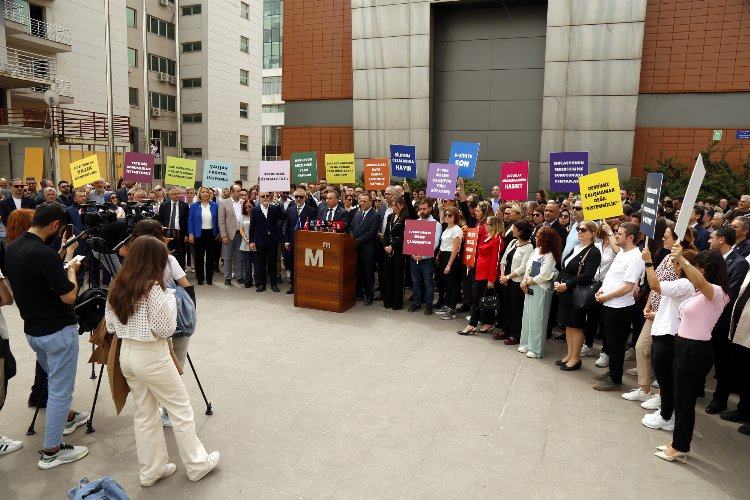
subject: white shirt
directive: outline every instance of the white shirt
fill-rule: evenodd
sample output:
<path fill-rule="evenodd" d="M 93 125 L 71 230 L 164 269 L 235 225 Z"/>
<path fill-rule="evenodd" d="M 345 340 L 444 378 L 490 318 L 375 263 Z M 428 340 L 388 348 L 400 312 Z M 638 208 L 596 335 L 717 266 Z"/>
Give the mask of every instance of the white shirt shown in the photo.
<path fill-rule="evenodd" d="M 566 254 L 564 254 L 563 268 L 568 265 L 568 263 L 580 253 L 588 245 L 584 246 L 584 245 L 579 244 L 574 247 L 573 246 L 572 252 L 569 256 Z"/>
<path fill-rule="evenodd" d="M 16 209 L 21 209 L 22 205 L 22 199 L 17 198 L 13 197 L 14 202 L 16 206 Z"/>
<path fill-rule="evenodd" d="M 201 205 L 201 229 L 212 229 L 213 225 L 212 216 L 210 208 L 210 204 L 205 205 Z"/>
<path fill-rule="evenodd" d="M 232 200 L 232 203 L 235 215 L 238 222 L 239 223 L 241 223 L 242 219 L 242 200 L 240 199 L 237 201 Z"/>
<path fill-rule="evenodd" d="M 145 342 L 153 342 L 160 338 L 168 338 L 174 334 L 176 327 L 177 312 L 175 295 L 161 288 L 158 284 L 154 284 L 147 296 L 141 298 L 136 305 L 133 314 L 128 318 L 127 325 L 123 325 L 107 301 L 105 311 L 105 318 L 107 330 L 115 333 L 118 337 Z"/>
<path fill-rule="evenodd" d="M 383 216 L 380 233 L 384 235 L 385 231 L 388 215 L 392 214 L 394 210 L 390 207 L 386 207 Z"/>
<path fill-rule="evenodd" d="M 680 323 L 680 304 L 691 297 L 695 291 L 695 288 L 689 280 L 685 278 L 681 278 L 673 281 L 660 281 L 661 297 L 659 304 L 659 308 L 653 321 L 651 335 L 655 336 L 669 335 L 676 336 Z"/>
<path fill-rule="evenodd" d="M 451 252 L 453 251 L 454 241 L 455 238 L 459 238 L 460 241 L 463 237 L 463 233 L 461 229 L 458 225 L 454 225 L 452 228 L 448 228 L 441 234 L 440 241 L 440 251 Z"/>
<path fill-rule="evenodd" d="M 166 287 L 171 288 L 175 287 L 178 281 L 187 275 L 173 255 L 169 254 L 167 266 L 165 267 L 163 279 Z"/>
<path fill-rule="evenodd" d="M 174 229 L 180 230 L 179 211 L 179 202 L 170 201 L 170 206 L 169 219 L 171 222 L 171 218 L 172 210 L 174 210 L 175 216 Z"/>
<path fill-rule="evenodd" d="M 268 206 L 265 206 L 261 203 L 260 207 L 263 214 L 267 219 L 268 217 Z"/>
<path fill-rule="evenodd" d="M 621 249 L 616 255 L 603 281 L 601 289 L 604 294 L 607 294 L 622 287 L 626 283 L 637 284 L 645 268 L 641 253 L 637 246 L 632 249 L 628 251 Z M 620 297 L 614 298 L 604 303 L 605 307 L 616 308 L 624 308 L 635 304 L 635 300 L 632 292 L 629 292 Z"/>

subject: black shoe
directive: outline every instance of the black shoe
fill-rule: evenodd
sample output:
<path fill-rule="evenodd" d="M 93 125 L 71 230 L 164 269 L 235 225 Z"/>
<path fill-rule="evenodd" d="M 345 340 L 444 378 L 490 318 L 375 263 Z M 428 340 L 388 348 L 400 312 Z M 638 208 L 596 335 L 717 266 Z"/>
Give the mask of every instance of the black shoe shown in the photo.
<path fill-rule="evenodd" d="M 726 402 L 721 402 L 716 399 L 712 399 L 712 400 L 709 404 L 705 409 L 705 413 L 712 415 L 719 414 L 725 411 L 727 407 Z"/>
<path fill-rule="evenodd" d="M 271 286 L 271 290 L 274 292 L 280 292 L 280 290 L 276 284 L 272 284 Z"/>
<path fill-rule="evenodd" d="M 244 284 L 244 279 L 238 278 L 237 281 L 238 284 Z"/>
<path fill-rule="evenodd" d="M 560 370 L 563 371 L 574 371 L 580 369 L 582 365 L 582 361 L 580 360 L 574 365 L 569 367 L 568 365 L 564 363 L 560 366 Z"/>
<path fill-rule="evenodd" d="M 232 282 L 231 283 L 231 279 L 225 279 L 224 282 L 226 286 L 231 286 Z"/>
<path fill-rule="evenodd" d="M 720 418 L 729 422 L 742 423 L 750 422 L 750 417 L 745 416 L 737 410 L 731 410 L 721 411 Z"/>
<path fill-rule="evenodd" d="M 212 285 L 213 284 L 212 281 L 207 281 L 207 283 L 206 281 L 207 285 Z"/>
<path fill-rule="evenodd" d="M 408 308 L 408 312 L 414 312 L 421 309 L 421 305 L 417 304 L 413 304 Z"/>
<path fill-rule="evenodd" d="M 424 310 L 424 315 L 432 315 L 433 313 L 433 309 L 432 305 L 426 305 L 425 312 Z"/>
<path fill-rule="evenodd" d="M 567 334 L 563 333 L 559 335 L 554 337 L 553 340 L 555 342 L 565 342 L 566 340 L 566 335 Z"/>
<path fill-rule="evenodd" d="M 256 287 L 256 292 L 262 292 L 266 290 L 266 286 L 265 285 L 261 285 Z"/>
<path fill-rule="evenodd" d="M 434 305 L 434 307 L 439 309 L 445 305 L 445 300 L 443 299 L 439 299 Z"/>
<path fill-rule="evenodd" d="M 456 313 L 462 313 L 469 312 L 470 310 L 470 306 L 464 305 L 463 304 L 460 308 L 456 309 Z"/>
<path fill-rule="evenodd" d="M 244 288 L 252 288 L 253 285 L 251 284 L 244 284 Z"/>
<path fill-rule="evenodd" d="M 750 435 L 750 424 L 746 424 L 748 423 L 744 424 L 738 428 L 738 432 L 739 432 L 745 435 Z"/>
<path fill-rule="evenodd" d="M 198 281 L 198 285 L 202 285 L 205 283 L 202 281 Z"/>
<path fill-rule="evenodd" d="M 375 301 L 379 301 L 383 300 L 381 294 L 379 294 L 375 296 L 373 300 Z"/>
<path fill-rule="evenodd" d="M 290 287 L 288 291 L 287 290 L 286 294 L 293 294 L 294 292 L 294 287 Z"/>
<path fill-rule="evenodd" d="M 214 270 L 215 273 L 221 273 L 221 272 L 218 266 L 216 266 Z"/>
<path fill-rule="evenodd" d="M 406 300 L 411 301 L 415 300 L 414 299 L 414 296 L 412 295 Z"/>
<path fill-rule="evenodd" d="M 566 363 L 561 360 L 557 360 L 556 362 L 555 360 L 555 365 L 559 367 L 560 366 L 562 366 L 566 364 Z"/>
<path fill-rule="evenodd" d="M 364 305 L 367 306 L 371 306 L 373 304 L 373 300 L 371 299 L 365 299 Z"/>

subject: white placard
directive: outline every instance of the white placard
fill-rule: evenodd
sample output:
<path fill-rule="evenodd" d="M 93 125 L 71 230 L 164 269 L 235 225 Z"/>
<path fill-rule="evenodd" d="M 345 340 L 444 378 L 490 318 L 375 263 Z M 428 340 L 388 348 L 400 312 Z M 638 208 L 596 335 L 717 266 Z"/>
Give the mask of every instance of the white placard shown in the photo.
<path fill-rule="evenodd" d="M 701 154 L 699 154 L 693 171 L 690 180 L 688 187 L 685 193 L 679 216 L 675 226 L 675 235 L 678 241 L 683 240 L 688 226 L 688 223 L 697 200 L 698 194 L 706 173 Z"/>

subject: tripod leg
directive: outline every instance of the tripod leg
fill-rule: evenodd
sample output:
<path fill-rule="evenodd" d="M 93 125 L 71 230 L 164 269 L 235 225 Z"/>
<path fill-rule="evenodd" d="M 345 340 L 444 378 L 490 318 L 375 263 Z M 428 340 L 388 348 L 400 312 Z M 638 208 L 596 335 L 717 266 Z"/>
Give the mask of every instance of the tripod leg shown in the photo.
<path fill-rule="evenodd" d="M 93 380 L 97 378 L 96 376 L 95 369 L 95 363 L 92 362 L 91 365 L 91 372 L 90 379 Z M 92 353 L 95 351 L 96 347 L 93 343 L 92 346 Z M 93 332 L 90 332 L 90 338 L 93 334 Z"/>
<path fill-rule="evenodd" d="M 34 435 L 35 433 L 35 422 L 37 418 L 39 411 L 40 407 L 38 401 L 37 404 L 33 418 L 27 431 L 26 435 Z"/>
<path fill-rule="evenodd" d="M 198 385 L 207 407 L 205 414 L 208 415 L 213 415 L 212 405 L 208 400 L 203 389 L 192 361 L 190 357 L 189 353 L 186 353 L 187 359 L 190 365 L 192 371 L 196 379 Z"/>
<path fill-rule="evenodd" d="M 96 431 L 93 427 L 93 419 L 96 405 L 101 383 L 103 371 L 105 365 L 101 365 L 99 374 L 94 398 L 91 410 L 89 419 L 87 425 L 86 433 L 92 433 Z"/>

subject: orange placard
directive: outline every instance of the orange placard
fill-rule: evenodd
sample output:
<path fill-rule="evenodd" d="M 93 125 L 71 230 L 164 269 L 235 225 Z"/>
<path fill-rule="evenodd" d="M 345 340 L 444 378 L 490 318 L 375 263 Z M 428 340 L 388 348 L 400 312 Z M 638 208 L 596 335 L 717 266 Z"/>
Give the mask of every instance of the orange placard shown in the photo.
<path fill-rule="evenodd" d="M 463 264 L 469 267 L 473 267 L 475 265 L 476 257 L 476 253 L 478 237 L 478 229 L 474 228 L 469 228 L 466 232 L 464 245 Z"/>
<path fill-rule="evenodd" d="M 390 181 L 389 176 L 388 163 L 388 159 L 371 159 L 367 160 L 364 160 L 364 169 L 365 187 L 367 191 L 372 191 L 385 190 L 388 186 Z"/>

